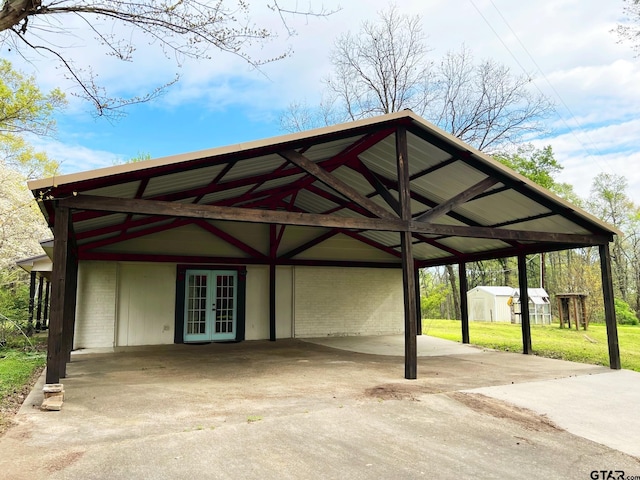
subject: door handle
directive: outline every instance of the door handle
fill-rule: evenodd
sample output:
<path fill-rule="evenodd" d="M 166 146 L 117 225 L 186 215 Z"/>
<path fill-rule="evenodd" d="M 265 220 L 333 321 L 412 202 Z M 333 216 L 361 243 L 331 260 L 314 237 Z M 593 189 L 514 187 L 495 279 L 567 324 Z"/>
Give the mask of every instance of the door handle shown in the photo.
<path fill-rule="evenodd" d="M 216 304 L 212 304 L 212 311 L 215 311 L 216 307 Z"/>

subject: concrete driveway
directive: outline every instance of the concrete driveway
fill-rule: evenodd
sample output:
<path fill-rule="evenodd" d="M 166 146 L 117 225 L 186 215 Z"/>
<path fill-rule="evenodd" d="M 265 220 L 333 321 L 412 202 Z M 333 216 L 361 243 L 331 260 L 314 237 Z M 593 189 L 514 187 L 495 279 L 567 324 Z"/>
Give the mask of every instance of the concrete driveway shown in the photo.
<path fill-rule="evenodd" d="M 626 476 L 640 476 L 640 426 L 635 408 L 640 397 L 640 374 L 523 355 L 491 351 L 420 337 L 418 380 L 403 380 L 402 337 L 362 337 L 355 339 L 284 340 L 202 345 L 176 345 L 133 349 L 112 353 L 75 353 L 67 369 L 65 404 L 61 412 L 40 412 L 41 385 L 37 385 L 17 417 L 17 424 L 0 439 L 0 477 L 10 479 L 240 479 L 325 478 L 329 479 L 430 478 L 555 478 L 590 479 L 593 471 L 624 471 Z"/>

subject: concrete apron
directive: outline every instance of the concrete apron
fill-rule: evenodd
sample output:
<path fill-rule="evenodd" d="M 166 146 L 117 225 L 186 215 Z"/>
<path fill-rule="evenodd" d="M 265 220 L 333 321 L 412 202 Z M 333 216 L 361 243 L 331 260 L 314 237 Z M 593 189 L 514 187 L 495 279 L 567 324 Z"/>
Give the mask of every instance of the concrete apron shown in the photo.
<path fill-rule="evenodd" d="M 64 383 L 67 397 L 61 412 L 41 412 L 42 385 L 36 386 L 17 417 L 17 424 L 0 439 L 0 471 L 5 479 L 54 479 L 335 478 L 557 478 L 593 478 L 591 471 L 622 470 L 628 475 L 640 475 L 639 451 L 640 429 L 633 407 L 640 395 L 640 374 L 517 354 L 488 351 L 419 337 L 419 350 L 430 355 L 419 357 L 418 380 L 403 380 L 402 336 L 350 339 L 336 338 L 307 341 L 289 340 L 245 342 L 238 344 L 176 345 L 130 349 L 113 353 L 74 354 Z M 343 349 L 350 343 L 366 351 L 378 345 L 377 355 L 330 348 L 331 341 Z"/>

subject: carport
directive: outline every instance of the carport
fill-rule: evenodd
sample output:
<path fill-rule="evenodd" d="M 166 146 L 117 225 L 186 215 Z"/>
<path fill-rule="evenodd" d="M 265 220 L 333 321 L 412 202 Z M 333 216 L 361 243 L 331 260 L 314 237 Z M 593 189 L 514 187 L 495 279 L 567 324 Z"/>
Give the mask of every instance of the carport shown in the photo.
<path fill-rule="evenodd" d="M 248 143 L 29 182 L 30 187 L 54 233 L 53 269 L 51 279 L 51 301 L 46 383 L 58 383 L 65 375 L 73 345 L 79 261 L 164 262 L 186 265 L 263 265 L 269 267 L 269 339 L 276 340 L 276 315 L 277 267 L 287 266 L 401 269 L 404 301 L 405 377 L 413 380 L 417 377 L 416 335 L 421 332 L 416 278 L 419 267 L 457 264 L 462 292 L 467 292 L 466 264 L 471 261 L 517 256 L 521 291 L 526 296 L 526 255 L 589 246 L 599 247 L 611 369 L 620 369 L 620 365 L 608 244 L 617 232 L 609 226 L 437 128 L 411 112 L 405 111 L 370 119 Z M 174 253 L 160 241 L 144 248 L 134 240 L 160 238 L 160 234 L 187 226 L 197 226 L 218 246 L 209 254 Z M 522 313 L 523 353 L 531 353 L 529 313 L 525 302 Z M 461 297 L 463 343 L 469 342 L 466 296 Z"/>

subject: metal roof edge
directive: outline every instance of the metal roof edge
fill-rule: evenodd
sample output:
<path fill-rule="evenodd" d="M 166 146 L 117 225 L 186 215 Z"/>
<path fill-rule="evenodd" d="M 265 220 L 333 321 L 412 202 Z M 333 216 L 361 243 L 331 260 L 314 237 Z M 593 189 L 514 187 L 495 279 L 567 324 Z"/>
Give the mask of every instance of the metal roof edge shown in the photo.
<path fill-rule="evenodd" d="M 477 159 L 491 167 L 501 171 L 512 178 L 515 181 L 522 183 L 539 194 L 549 198 L 568 210 L 570 210 L 615 235 L 623 236 L 623 232 L 615 227 L 589 213 L 565 200 L 549 190 L 541 186 L 519 173 L 515 171 L 498 161 L 490 155 L 482 152 L 467 144 L 458 138 L 434 125 L 410 111 L 410 115 L 415 123 L 458 148 L 468 151 Z"/>
<path fill-rule="evenodd" d="M 325 136 L 342 131 L 346 132 L 368 126 L 396 121 L 405 118 L 413 120 L 420 120 L 419 116 L 408 110 L 402 111 L 324 127 L 246 142 L 180 154 L 107 167 L 51 177 L 27 181 L 28 188 L 33 191 L 100 178 L 187 162 L 206 157 L 218 156 L 246 151 L 304 140 Z"/>

